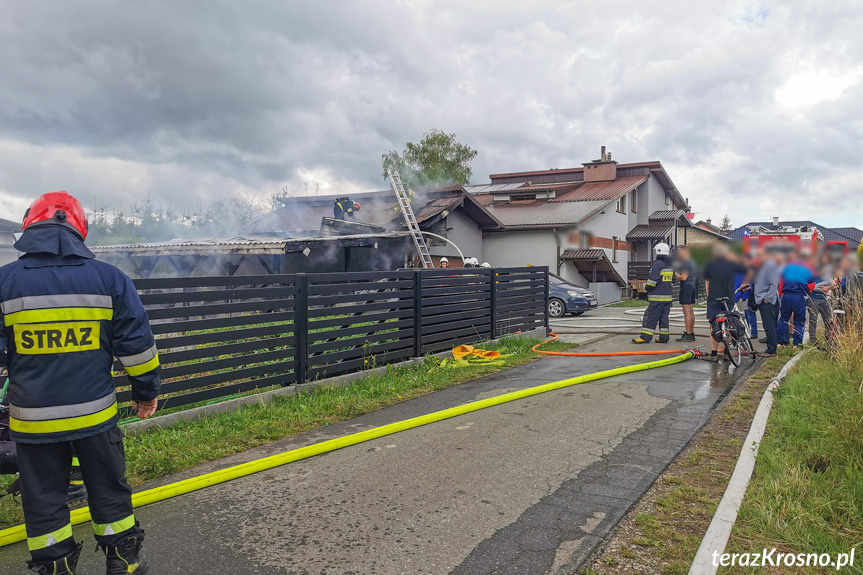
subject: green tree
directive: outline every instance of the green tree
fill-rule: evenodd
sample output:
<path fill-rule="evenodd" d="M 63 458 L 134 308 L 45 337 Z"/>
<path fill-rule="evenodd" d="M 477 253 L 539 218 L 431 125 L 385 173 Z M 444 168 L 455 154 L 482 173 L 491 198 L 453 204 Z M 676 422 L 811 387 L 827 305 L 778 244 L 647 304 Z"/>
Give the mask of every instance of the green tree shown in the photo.
<path fill-rule="evenodd" d="M 722 234 L 727 234 L 732 230 L 732 226 L 730 218 L 727 214 L 723 216 L 720 226 L 720 230 Z"/>
<path fill-rule="evenodd" d="M 398 171 L 404 183 L 409 186 L 422 186 L 467 185 L 472 174 L 471 163 L 479 153 L 466 145 L 458 143 L 455 133 L 448 134 L 440 130 L 434 129 L 426 133 L 418 144 L 408 142 L 404 151 L 400 155 L 395 149 L 382 156 L 383 177 L 387 180 L 387 168 L 392 168 Z"/>

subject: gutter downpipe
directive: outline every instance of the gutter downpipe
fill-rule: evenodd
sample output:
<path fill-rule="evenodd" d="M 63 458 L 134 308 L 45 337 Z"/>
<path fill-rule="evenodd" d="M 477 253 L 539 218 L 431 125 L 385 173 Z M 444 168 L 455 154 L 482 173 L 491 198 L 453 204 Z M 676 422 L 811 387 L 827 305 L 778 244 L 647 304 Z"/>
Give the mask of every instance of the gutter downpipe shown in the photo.
<path fill-rule="evenodd" d="M 561 241 L 558 232 L 557 228 L 552 228 L 552 232 L 555 240 L 556 246 L 556 275 L 559 276 L 561 275 L 562 260 L 561 259 Z"/>

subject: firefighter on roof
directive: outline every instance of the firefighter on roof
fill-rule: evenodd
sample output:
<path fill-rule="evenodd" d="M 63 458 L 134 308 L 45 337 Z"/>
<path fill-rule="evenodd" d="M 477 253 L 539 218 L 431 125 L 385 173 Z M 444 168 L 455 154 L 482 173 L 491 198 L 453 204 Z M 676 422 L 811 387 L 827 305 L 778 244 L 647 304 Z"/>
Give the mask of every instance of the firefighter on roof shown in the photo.
<path fill-rule="evenodd" d="M 77 456 L 88 493 L 96 541 L 106 554 L 107 574 L 147 573 L 149 563 L 140 551 L 144 535 L 133 514 L 130 487 L 125 478 L 125 459 L 112 371 L 115 356 L 124 367 L 132 390 L 132 407 L 142 419 L 155 413 L 160 386 L 159 359 L 146 312 L 131 280 L 116 268 L 96 260 L 84 243 L 87 233 L 86 217 L 79 201 L 65 192 L 44 194 L 33 203 L 24 216 L 22 236 L 14 245 L 24 255 L 16 262 L 0 267 L 0 368 L 9 367 L 9 402 L 11 438 L 16 442 L 31 570 L 39 574 L 74 575 L 82 544 L 75 543 L 66 502 L 73 450 Z"/>
<path fill-rule="evenodd" d="M 649 304 L 644 316 L 640 337 L 631 340 L 637 344 L 651 343 L 658 323 L 659 329 L 659 336 L 656 340 L 660 343 L 668 343 L 670 335 L 669 316 L 673 300 L 672 287 L 674 273 L 669 260 L 670 249 L 668 244 L 661 242 L 654 247 L 656 258 L 650 269 L 646 286 Z"/>

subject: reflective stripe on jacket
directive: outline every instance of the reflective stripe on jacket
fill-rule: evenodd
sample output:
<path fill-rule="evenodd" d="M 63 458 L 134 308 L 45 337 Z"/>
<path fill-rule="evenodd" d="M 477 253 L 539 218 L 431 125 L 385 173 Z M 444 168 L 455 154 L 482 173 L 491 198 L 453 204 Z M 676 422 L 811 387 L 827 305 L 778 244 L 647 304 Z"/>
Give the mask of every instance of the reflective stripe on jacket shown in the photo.
<path fill-rule="evenodd" d="M 672 287 L 674 276 L 674 272 L 666 258 L 660 255 L 655 262 L 651 266 L 646 284 L 649 302 L 673 302 L 673 297 Z"/>
<path fill-rule="evenodd" d="M 158 355 L 147 315 L 131 280 L 115 267 L 95 260 L 83 244 L 69 231 L 58 226 L 44 226 L 41 230 L 34 227 L 24 233 L 30 253 L 0 269 L 0 367 L 8 364 L 10 379 L 9 397 L 11 439 L 21 443 L 43 443 L 68 441 L 97 434 L 113 427 L 119 418 L 112 373 L 114 357 L 125 367 L 135 400 L 147 401 L 157 397 L 160 386 Z M 63 242 L 77 241 L 81 244 L 73 254 L 56 253 L 56 234 L 70 234 Z"/>

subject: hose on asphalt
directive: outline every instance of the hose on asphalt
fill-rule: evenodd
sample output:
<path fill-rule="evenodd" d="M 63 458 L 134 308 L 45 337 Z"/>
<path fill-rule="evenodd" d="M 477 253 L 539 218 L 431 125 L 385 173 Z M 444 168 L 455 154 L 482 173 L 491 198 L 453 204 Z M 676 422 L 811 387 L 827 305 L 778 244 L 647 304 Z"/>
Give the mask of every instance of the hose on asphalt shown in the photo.
<path fill-rule="evenodd" d="M 379 438 L 472 412 L 562 388 L 624 374 L 681 363 L 696 356 L 697 350 L 688 350 L 674 357 L 596 372 L 503 394 L 367 430 L 277 454 L 133 494 L 132 499 L 133 507 L 137 508 L 240 478 L 287 464 Z M 26 533 L 24 524 L 0 530 L 0 547 L 25 540 Z M 70 518 L 72 525 L 79 525 L 92 520 L 89 507 L 72 510 Z"/>

